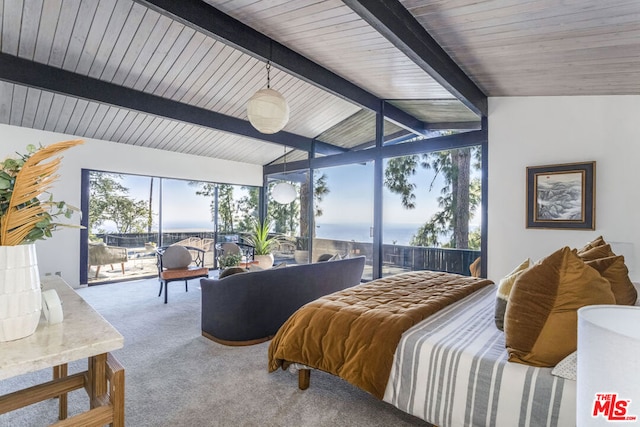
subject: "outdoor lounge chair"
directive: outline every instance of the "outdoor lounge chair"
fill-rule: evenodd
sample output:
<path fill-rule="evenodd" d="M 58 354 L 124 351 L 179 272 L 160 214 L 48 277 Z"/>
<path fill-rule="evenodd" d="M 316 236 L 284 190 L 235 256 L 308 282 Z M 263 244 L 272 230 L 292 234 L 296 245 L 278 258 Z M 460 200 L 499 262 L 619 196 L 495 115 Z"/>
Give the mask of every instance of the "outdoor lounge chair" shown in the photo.
<path fill-rule="evenodd" d="M 95 276 L 97 279 L 102 265 L 110 265 L 113 270 L 113 264 L 121 264 L 122 273 L 125 274 L 125 270 L 124 263 L 128 261 L 128 255 L 127 248 L 107 245 L 104 243 L 95 243 L 89 242 L 89 267 L 96 266 L 96 272 Z"/>

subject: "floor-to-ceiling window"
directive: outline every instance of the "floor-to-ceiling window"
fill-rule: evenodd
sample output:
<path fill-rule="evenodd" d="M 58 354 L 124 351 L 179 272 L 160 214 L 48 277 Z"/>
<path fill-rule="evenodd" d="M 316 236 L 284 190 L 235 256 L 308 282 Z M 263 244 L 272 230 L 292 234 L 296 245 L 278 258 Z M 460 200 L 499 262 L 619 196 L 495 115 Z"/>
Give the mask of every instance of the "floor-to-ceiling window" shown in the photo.
<path fill-rule="evenodd" d="M 382 250 L 382 276 L 408 271 L 429 269 L 439 271 L 446 271 L 469 274 L 468 266 L 480 255 L 480 228 L 481 184 L 480 147 L 476 146 L 397 157 L 384 159 Z"/>
<path fill-rule="evenodd" d="M 210 268 L 215 267 L 215 247 L 216 239 L 238 240 L 238 235 L 249 230 L 249 217 L 257 217 L 259 188 L 235 185 L 93 171 L 87 171 L 88 199 L 88 217 L 86 234 L 88 238 L 86 283 L 93 284 L 153 276 L 157 274 L 155 250 L 159 246 L 175 244 L 198 247 L 206 250 L 205 265 Z"/>
<path fill-rule="evenodd" d="M 268 179 L 267 216 L 272 225 L 271 231 L 281 237 L 280 243 L 274 251 L 275 264 L 285 263 L 290 264 L 301 264 L 309 262 L 309 240 L 308 236 L 309 224 L 312 219 L 309 215 L 309 209 L 312 193 L 309 181 L 309 171 L 282 173 Z M 276 200 L 273 196 L 274 188 L 285 183 L 291 192 L 291 200 L 288 198 Z"/>
<path fill-rule="evenodd" d="M 314 170 L 314 218 L 312 250 L 312 260 L 316 261 L 331 256 L 343 257 L 358 256 L 366 256 L 366 262 L 363 279 L 372 279 L 373 229 L 373 162 L 347 165 L 331 167 Z"/>

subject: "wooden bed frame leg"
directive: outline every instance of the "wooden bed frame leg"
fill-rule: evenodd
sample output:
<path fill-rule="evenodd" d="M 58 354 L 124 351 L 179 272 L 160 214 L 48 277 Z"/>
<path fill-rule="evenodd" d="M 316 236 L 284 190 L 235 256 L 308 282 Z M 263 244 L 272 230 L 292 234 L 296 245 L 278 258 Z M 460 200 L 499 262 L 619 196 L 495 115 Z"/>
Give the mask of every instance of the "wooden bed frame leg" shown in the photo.
<path fill-rule="evenodd" d="M 305 390 L 309 387 L 310 383 L 310 369 L 302 369 L 298 371 L 299 389 L 301 390 Z"/>

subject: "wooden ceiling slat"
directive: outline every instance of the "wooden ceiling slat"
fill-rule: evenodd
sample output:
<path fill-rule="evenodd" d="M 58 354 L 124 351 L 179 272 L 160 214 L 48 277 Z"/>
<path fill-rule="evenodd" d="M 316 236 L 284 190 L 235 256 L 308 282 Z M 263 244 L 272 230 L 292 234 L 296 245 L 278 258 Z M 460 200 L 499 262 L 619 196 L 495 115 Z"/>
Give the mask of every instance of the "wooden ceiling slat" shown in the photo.
<path fill-rule="evenodd" d="M 202 54 L 197 52 L 202 51 L 206 52 L 206 41 L 207 37 L 201 33 L 195 32 L 192 36 L 187 44 L 181 49 L 174 62 L 167 72 L 162 78 L 157 86 L 153 91 L 154 94 L 168 98 L 173 98 L 165 93 L 176 85 L 175 81 L 178 75 L 186 69 L 189 73 L 197 63 Z"/>
<path fill-rule="evenodd" d="M 14 85 L 6 82 L 0 81 L 0 122 L 5 123 L 9 123 L 11 115 L 11 106 L 13 95 L 13 89 Z"/>
<path fill-rule="evenodd" d="M 117 131 L 120 127 L 128 114 L 128 110 L 117 108 L 117 112 L 110 125 L 105 131 L 103 135 L 102 134 L 102 139 L 109 140 L 114 140 L 114 136 Z"/>
<path fill-rule="evenodd" d="M 125 52 L 124 53 L 121 60 L 109 81 L 116 84 L 123 84 L 127 76 L 131 71 L 142 52 L 147 42 L 152 36 L 152 34 L 158 23 L 161 15 L 155 12 L 145 8 L 145 13 L 141 21 L 135 29 L 135 33 L 132 37 Z"/>
<path fill-rule="evenodd" d="M 73 135 L 80 135 L 77 130 L 89 103 L 87 100 L 79 99 L 78 100 L 66 128 L 65 133 Z M 43 92 L 39 90 L 38 92 Z"/>
<path fill-rule="evenodd" d="M 136 128 L 130 133 L 128 139 L 132 145 L 139 145 L 140 137 L 144 132 L 148 130 L 151 124 L 155 117 L 145 114 L 142 115 L 143 118 Z"/>
<path fill-rule="evenodd" d="M 47 92 L 42 92 L 40 97 L 38 101 L 38 105 L 34 122 L 34 128 L 44 130 L 47 117 L 50 110 L 50 106 L 53 100 L 53 93 Z"/>
<path fill-rule="evenodd" d="M 133 144 L 139 146 L 146 146 L 145 142 L 146 142 L 154 131 L 161 125 L 162 121 L 160 118 L 148 115 L 146 118 L 146 123 L 138 129 L 138 133 L 133 136 L 134 139 Z"/>
<path fill-rule="evenodd" d="M 546 0 L 483 2 L 464 0 L 446 1 L 402 0 L 403 4 L 487 94 L 497 96 L 520 95 L 541 95 L 640 94 L 639 86 L 628 70 L 640 68 L 640 36 L 637 22 L 640 15 L 640 3 L 634 0 L 563 2 L 559 3 Z"/>
<path fill-rule="evenodd" d="M 112 13 L 116 5 L 116 2 L 100 1 L 95 11 L 89 31 L 82 47 L 82 53 L 79 58 L 76 66 L 74 72 L 84 75 L 88 75 L 101 44 L 102 39 L 104 35 Z"/>
<path fill-rule="evenodd" d="M 22 21 L 19 36 L 19 43 L 17 55 L 24 58 L 32 60 L 34 57 L 37 37 L 42 8 L 42 0 L 37 1 L 31 1 L 23 5 Z M 7 8 L 11 8 L 7 2 L 5 2 L 4 14 L 7 15 Z M 14 19 L 10 17 L 12 13 L 9 9 L 9 19 Z M 3 36 L 3 52 L 4 48 L 5 40 Z"/>
<path fill-rule="evenodd" d="M 92 76 L 107 81 L 112 81 L 116 73 L 121 66 L 123 60 L 143 20 L 148 9 L 136 3 L 130 8 L 117 36 L 114 40 L 112 48 L 105 48 L 105 54 L 108 50 L 108 56 L 100 73 Z M 109 28 L 107 31 L 111 31 Z"/>
<path fill-rule="evenodd" d="M 13 91 L 11 99 L 11 111 L 9 120 L 9 124 L 16 126 L 20 126 L 22 122 L 24 109 L 27 93 L 27 88 L 22 86 L 14 85 Z"/>
<path fill-rule="evenodd" d="M 141 113 L 137 113 L 132 115 L 130 119 L 126 125 L 122 130 L 118 138 L 119 141 L 121 141 L 133 144 L 133 140 L 131 136 L 138 128 L 145 118 L 145 114 Z"/>
<path fill-rule="evenodd" d="M 70 39 L 69 39 L 62 68 L 69 71 L 76 71 L 86 42 L 90 32 L 95 15 L 96 15 L 99 2 L 95 1 L 86 2 L 82 1 L 80 6 Z"/>
<path fill-rule="evenodd" d="M 125 142 L 123 136 L 129 127 L 140 113 L 133 111 L 128 111 L 127 115 L 124 117 L 118 127 L 118 128 L 112 136 L 113 140 L 120 142 Z"/>
<path fill-rule="evenodd" d="M 78 14 L 80 6 L 80 2 L 67 2 L 62 3 L 56 28 L 50 53 L 47 62 L 50 65 L 61 68 L 64 62 L 69 43 Z"/>
<path fill-rule="evenodd" d="M 179 25 L 172 26 L 172 21 L 164 16 L 160 15 L 136 57 L 133 60 L 133 64 L 118 71 L 114 77 L 113 83 L 119 84 L 131 88 L 135 88 L 139 81 L 149 77 L 150 73 L 147 68 L 157 48 L 160 44 L 165 42 L 165 39 L 170 31 L 175 31 L 176 35 L 179 31 Z M 139 85 L 144 88 L 144 83 Z M 143 32 L 140 36 L 144 36 Z"/>
<path fill-rule="evenodd" d="M 181 126 L 177 126 L 174 131 L 170 138 L 165 138 L 161 141 L 156 144 L 156 148 L 165 150 L 168 149 L 173 149 L 181 140 L 185 139 L 187 135 L 191 133 L 193 129 L 193 125 L 181 123 Z"/>
<path fill-rule="evenodd" d="M 209 67 L 215 58 L 212 52 L 216 43 L 212 38 L 205 37 L 197 50 L 188 60 L 189 66 L 184 66 L 176 75 L 171 84 L 167 86 L 161 96 L 180 101 L 185 91 L 192 86 L 193 80 L 200 76 L 205 69 Z"/>
<path fill-rule="evenodd" d="M 155 56 L 160 61 L 153 74 L 146 84 L 141 90 L 150 93 L 154 93 L 167 74 L 176 64 L 176 62 L 181 53 L 187 46 L 195 35 L 195 31 L 189 28 L 182 26 L 180 33 L 169 48 L 168 50 L 164 51 L 164 46 L 160 46 L 162 56 Z M 137 84 L 134 88 L 140 88 Z"/>
<path fill-rule="evenodd" d="M 126 0 L 118 0 L 113 10 L 103 34 L 97 50 L 88 71 L 87 75 L 94 78 L 101 78 L 111 55 L 116 46 L 127 20 L 133 9 L 134 4 Z"/>
<path fill-rule="evenodd" d="M 170 120 L 163 119 L 159 119 L 159 124 L 155 128 L 148 136 L 145 140 L 141 141 L 141 145 L 153 148 L 157 145 L 157 141 L 162 138 L 162 136 L 172 130 L 176 126 L 177 122 Z"/>
<path fill-rule="evenodd" d="M 190 93 L 191 94 L 182 98 L 181 102 L 183 102 L 201 107 L 206 103 L 210 92 L 214 91 L 214 87 L 217 81 L 232 70 L 231 68 L 235 62 L 243 58 L 242 52 L 225 45 L 221 51 L 217 53 L 216 58 L 211 68 L 214 74 L 206 73 L 207 79 L 198 90 Z"/>
<path fill-rule="evenodd" d="M 93 138 L 97 138 L 96 134 L 99 126 L 102 122 L 104 120 L 105 116 L 109 110 L 110 106 L 103 104 L 98 104 L 98 108 L 97 108 L 93 117 L 91 121 L 88 125 L 84 133 L 85 136 Z"/>
<path fill-rule="evenodd" d="M 164 134 L 159 137 L 154 146 L 154 148 L 160 149 L 164 149 L 169 144 L 180 135 L 180 133 L 186 126 L 186 124 L 181 122 L 174 122 L 176 125 Z"/>
<path fill-rule="evenodd" d="M 4 3 L 2 18 L 0 20 L 2 23 L 2 52 L 13 55 L 17 55 L 19 47 L 19 36 L 21 29 L 21 25 L 23 13 L 23 1 L 10 1 Z"/>
<path fill-rule="evenodd" d="M 203 86 L 208 82 L 211 82 L 211 77 L 216 69 L 215 62 L 219 60 L 222 61 L 225 56 L 230 53 L 231 49 L 225 49 L 226 45 L 214 40 L 213 44 L 205 57 L 197 65 L 172 96 L 175 100 L 186 103 L 202 90 Z"/>
<path fill-rule="evenodd" d="M 51 1 L 43 1 L 42 15 L 45 19 L 41 21 L 38 32 L 37 42 L 33 60 L 43 63 L 48 63 L 50 57 L 57 26 L 57 22 L 59 18 L 62 4 L 62 0 L 55 0 Z"/>
<path fill-rule="evenodd" d="M 113 122 L 118 113 L 120 109 L 112 106 L 108 106 L 108 109 L 96 129 L 95 135 L 94 137 L 98 139 L 104 139 L 104 136 L 108 130 L 113 124 Z"/>
<path fill-rule="evenodd" d="M 32 88 L 28 88 L 22 120 L 21 126 L 28 128 L 33 127 L 35 119 L 38 104 L 41 93 L 41 91 L 37 89 Z"/>
<path fill-rule="evenodd" d="M 66 96 L 64 98 L 64 102 L 54 126 L 54 132 L 65 133 L 74 111 L 77 103 L 79 99 L 75 98 Z"/>

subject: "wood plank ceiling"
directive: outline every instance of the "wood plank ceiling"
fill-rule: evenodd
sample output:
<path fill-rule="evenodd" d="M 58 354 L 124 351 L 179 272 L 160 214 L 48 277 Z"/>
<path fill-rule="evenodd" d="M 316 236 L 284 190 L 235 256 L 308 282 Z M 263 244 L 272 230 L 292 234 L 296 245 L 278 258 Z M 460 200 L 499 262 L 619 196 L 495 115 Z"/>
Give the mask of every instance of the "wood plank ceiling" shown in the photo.
<path fill-rule="evenodd" d="M 0 122 L 134 145 L 264 165 L 282 156 L 283 144 L 296 151 L 288 159 L 304 158 L 314 139 L 322 155 L 360 147 L 371 138 L 373 110 L 385 99 L 393 117 L 384 131 L 390 137 L 479 121 L 477 103 L 431 72 L 418 52 L 425 28 L 486 95 L 568 95 L 640 93 L 640 80 L 637 73 L 640 57 L 637 22 L 640 11 L 640 1 L 538 1 L 412 0 L 390 1 L 314 0 L 197 0 L 0 0 Z M 266 86 L 266 45 L 274 49 L 271 86 L 283 93 L 291 108 L 291 118 L 283 132 L 267 137 L 252 130 L 246 121 L 246 102 L 255 91 Z M 214 34 L 220 19 L 255 42 L 257 51 L 229 42 Z M 395 27 L 364 9 L 371 6 L 400 8 Z M 404 20 L 418 46 L 392 34 Z M 412 14 L 419 29 L 408 25 Z M 277 60 L 277 55 L 295 60 Z"/>

